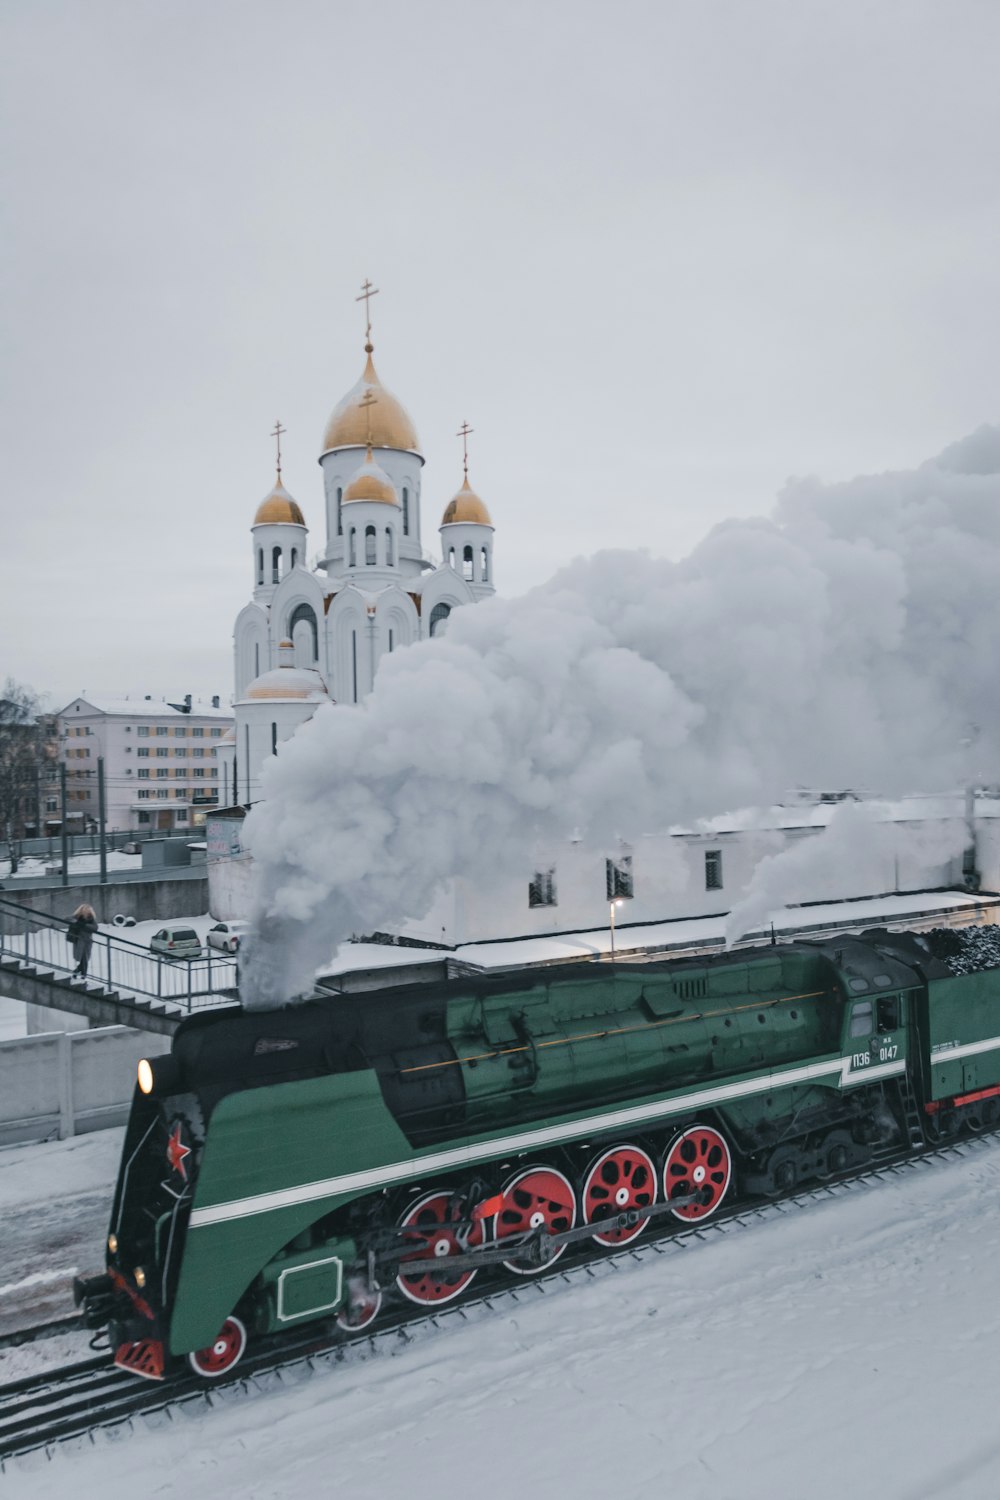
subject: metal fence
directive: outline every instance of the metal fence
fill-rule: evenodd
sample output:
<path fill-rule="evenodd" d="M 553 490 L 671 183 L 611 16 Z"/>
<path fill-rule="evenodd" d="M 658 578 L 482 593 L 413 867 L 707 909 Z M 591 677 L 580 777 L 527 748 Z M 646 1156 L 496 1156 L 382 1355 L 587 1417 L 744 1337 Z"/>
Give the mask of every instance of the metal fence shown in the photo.
<path fill-rule="evenodd" d="M 88 979 L 122 995 L 147 998 L 190 1010 L 231 1002 L 238 980 L 237 960 L 208 948 L 205 958 L 171 959 L 152 952 L 147 947 L 115 935 L 98 932 L 94 937 L 88 968 Z M 76 964 L 65 921 L 32 910 L 4 897 L 0 897 L 0 953 L 63 977 L 72 975 Z"/>

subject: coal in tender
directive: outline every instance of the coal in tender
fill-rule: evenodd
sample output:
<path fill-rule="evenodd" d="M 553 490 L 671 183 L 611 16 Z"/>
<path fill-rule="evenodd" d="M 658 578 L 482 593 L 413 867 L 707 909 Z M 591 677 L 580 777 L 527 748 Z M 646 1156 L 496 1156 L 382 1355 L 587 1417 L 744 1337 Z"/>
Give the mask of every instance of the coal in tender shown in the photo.
<path fill-rule="evenodd" d="M 944 963 L 953 975 L 962 975 L 1000 968 L 1000 926 L 975 926 L 961 929 L 937 928 L 921 935 L 933 955 Z"/>

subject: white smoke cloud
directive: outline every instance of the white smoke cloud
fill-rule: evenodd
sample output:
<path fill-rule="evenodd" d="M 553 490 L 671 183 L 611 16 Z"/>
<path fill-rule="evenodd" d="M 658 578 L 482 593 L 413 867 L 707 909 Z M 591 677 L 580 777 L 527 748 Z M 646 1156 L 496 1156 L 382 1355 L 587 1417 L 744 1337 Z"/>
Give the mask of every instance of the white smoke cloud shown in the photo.
<path fill-rule="evenodd" d="M 788 484 L 771 518 L 724 522 L 679 564 L 635 552 L 609 552 L 573 562 L 543 588 L 453 612 L 447 635 L 384 658 L 370 699 L 358 707 L 323 707 L 264 772 L 263 798 L 245 824 L 258 878 L 257 940 L 250 945 L 244 988 L 248 1003 L 274 1004 L 305 988 L 338 941 L 354 933 L 423 915 L 444 880 L 526 869 L 526 850 L 576 829 L 591 839 L 630 838 L 678 820 L 775 800 L 791 785 L 851 786 L 889 794 L 957 785 L 969 772 L 970 740 L 980 763 L 1000 764 L 1000 704 L 995 663 L 1000 624 L 1000 427 L 985 427 L 912 472 L 866 477 L 830 487 L 806 479 Z"/>
<path fill-rule="evenodd" d="M 960 857 L 968 840 L 967 829 L 953 819 L 912 826 L 891 820 L 891 810 L 883 803 L 842 803 L 835 808 L 825 829 L 760 860 L 745 891 L 725 920 L 725 941 L 730 946 L 747 932 L 763 929 L 787 906 L 837 897 L 849 889 L 880 895 L 898 889 L 897 871 L 906 870 L 909 889 L 917 888 L 947 861 Z"/>

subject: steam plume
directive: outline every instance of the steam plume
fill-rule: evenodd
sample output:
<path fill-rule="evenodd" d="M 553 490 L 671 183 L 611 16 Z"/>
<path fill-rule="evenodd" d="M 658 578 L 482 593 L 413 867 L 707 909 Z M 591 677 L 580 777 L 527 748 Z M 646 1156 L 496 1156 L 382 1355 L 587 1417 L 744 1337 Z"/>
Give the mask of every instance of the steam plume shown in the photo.
<path fill-rule="evenodd" d="M 1000 715 L 996 662 L 1000 620 L 1000 426 L 982 428 L 914 471 L 865 477 L 829 487 L 812 478 L 789 483 L 770 518 L 724 522 L 679 564 L 624 550 L 574 561 L 543 588 L 453 612 L 447 635 L 384 658 L 373 693 L 361 707 L 322 707 L 264 772 L 263 798 L 245 825 L 258 876 L 257 938 L 249 949 L 245 988 L 249 1003 L 276 1004 L 309 986 L 315 968 L 348 935 L 423 915 L 444 880 L 525 871 L 534 843 L 564 839 L 575 827 L 594 841 L 629 838 L 675 821 L 776 799 L 792 785 L 852 786 L 888 794 L 948 787 L 999 761 Z"/>

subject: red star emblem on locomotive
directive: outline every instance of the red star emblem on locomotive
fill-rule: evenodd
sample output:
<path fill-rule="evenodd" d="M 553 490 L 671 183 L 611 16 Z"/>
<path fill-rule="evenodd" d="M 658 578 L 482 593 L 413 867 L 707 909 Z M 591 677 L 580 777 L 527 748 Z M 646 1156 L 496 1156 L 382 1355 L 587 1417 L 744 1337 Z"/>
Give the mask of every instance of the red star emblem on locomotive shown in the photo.
<path fill-rule="evenodd" d="M 170 1136 L 167 1148 L 167 1157 L 171 1167 L 187 1180 L 186 1158 L 192 1150 L 181 1142 L 181 1124 L 178 1122 Z"/>

